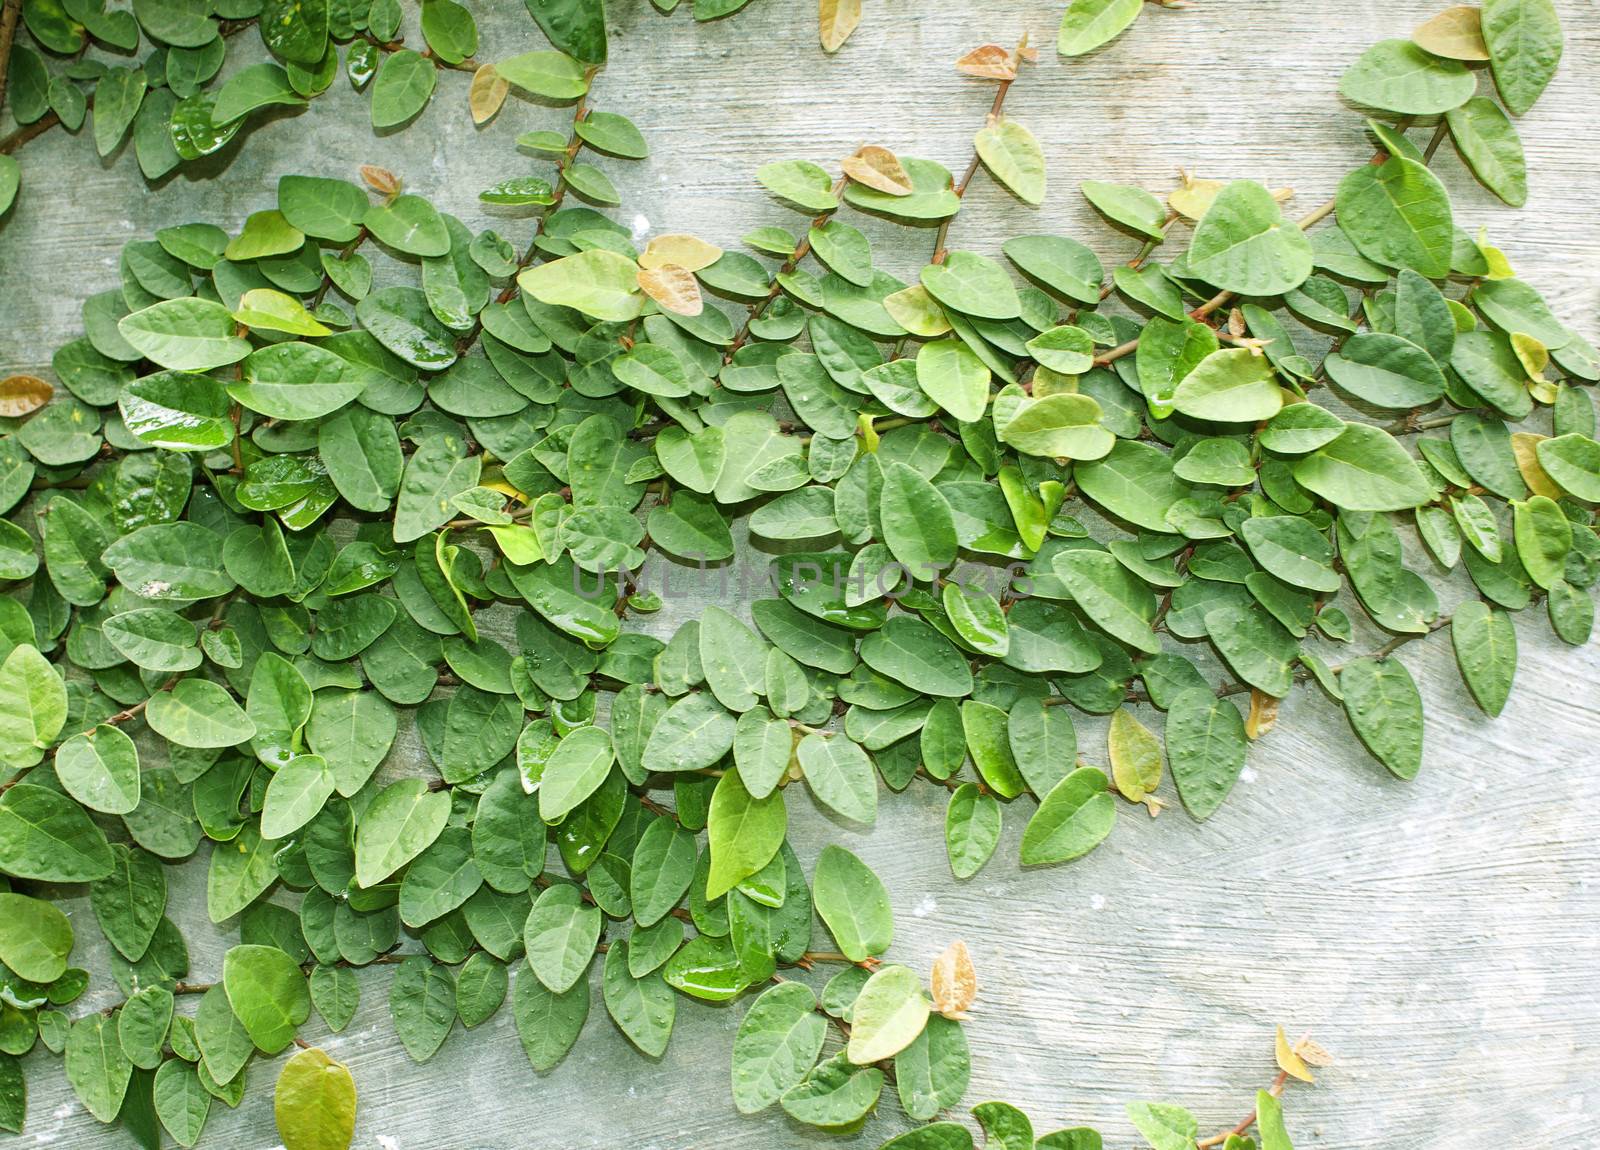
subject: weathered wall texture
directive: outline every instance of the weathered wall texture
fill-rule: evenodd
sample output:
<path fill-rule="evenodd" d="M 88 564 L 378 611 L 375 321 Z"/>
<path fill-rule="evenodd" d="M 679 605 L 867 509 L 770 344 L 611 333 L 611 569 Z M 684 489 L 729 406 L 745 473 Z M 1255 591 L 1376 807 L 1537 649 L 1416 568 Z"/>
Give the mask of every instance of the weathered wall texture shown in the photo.
<path fill-rule="evenodd" d="M 1272 1027 L 1313 1032 L 1338 1058 L 1316 1087 L 1291 1089 L 1289 1122 L 1303 1148 L 1570 1148 L 1591 1144 L 1600 1118 L 1600 857 L 1594 845 L 1600 798 L 1591 783 L 1600 733 L 1600 645 L 1573 652 L 1532 611 L 1517 620 L 1523 664 L 1510 706 L 1487 721 L 1460 688 L 1444 635 L 1406 647 L 1403 658 L 1423 685 L 1428 714 L 1426 765 L 1416 782 L 1398 783 L 1360 750 L 1339 711 L 1313 687 L 1298 688 L 1223 811 L 1201 826 L 1175 808 L 1155 819 L 1124 805 L 1115 835 L 1084 861 L 1023 873 L 1015 862 L 1025 810 L 1011 810 L 997 857 L 969 883 L 951 879 L 942 842 L 944 790 L 920 785 L 887 800 L 871 833 L 833 822 L 794 791 L 796 849 L 808 860 L 827 840 L 847 844 L 881 873 L 896 901 L 896 958 L 922 968 L 954 937 L 968 940 L 985 984 L 970 1030 L 975 1066 L 970 1102 L 1001 1096 L 1027 1107 L 1040 1127 L 1095 1124 L 1117 1148 L 1136 1142 L 1121 1103 L 1155 1097 L 1188 1104 L 1209 1131 L 1233 1124 L 1272 1075 Z M 834 59 L 821 56 L 808 0 L 764 0 L 710 27 L 655 16 L 643 0 L 617 0 L 612 62 L 596 83 L 594 104 L 631 115 L 656 152 L 645 164 L 599 161 L 616 179 L 637 232 L 692 231 L 729 246 L 757 224 L 803 222 L 765 198 L 752 176 L 763 160 L 804 156 L 830 165 L 865 141 L 964 167 L 991 93 L 950 66 L 966 48 L 1030 32 L 1043 51 L 1006 106 L 1038 134 L 1052 163 L 1044 207 L 1024 208 L 979 174 L 951 243 L 991 252 L 1011 234 L 1066 231 L 1116 260 L 1133 252 L 1082 203 L 1075 182 L 1092 177 L 1168 189 L 1177 169 L 1295 186 L 1300 211 L 1315 206 L 1368 151 L 1360 118 L 1335 96 L 1338 72 L 1375 39 L 1405 35 L 1443 0 L 1202 2 L 1183 12 L 1150 7 L 1132 32 L 1089 58 L 1065 63 L 1051 50 L 1063 0 L 869 0 L 862 27 Z M 231 225 L 272 202 L 278 175 L 294 172 L 353 177 L 357 163 L 380 163 L 474 227 L 490 222 L 477 191 L 534 166 L 512 146 L 520 131 L 565 123 L 565 111 L 513 98 L 493 125 L 474 131 L 465 113 L 466 75 L 445 72 L 435 102 L 412 127 L 375 140 L 361 100 L 343 86 L 305 112 L 255 127 L 211 166 L 147 192 L 129 155 L 98 166 L 87 141 L 52 133 L 24 150 L 25 192 L 0 232 L 1 370 L 38 370 L 77 329 L 80 298 L 114 285 L 121 243 L 193 217 Z M 574 1053 L 552 1074 L 535 1078 L 516 1042 L 508 1008 L 475 1032 L 456 1031 L 430 1065 L 411 1065 L 392 1034 L 382 968 L 365 975 L 363 1010 L 343 1035 L 307 1034 L 353 1068 L 362 1097 L 356 1146 L 369 1150 L 539 1146 L 557 1150 L 737 1150 L 876 1143 L 809 1135 L 776 1113 L 741 1119 L 727 1097 L 728 1047 L 745 1003 L 719 1009 L 681 1001 L 674 1042 L 659 1063 L 638 1056 L 596 1007 Z M 1436 165 L 1468 227 L 1482 224 L 1569 324 L 1600 340 L 1599 125 L 1591 109 L 1600 67 L 1600 20 L 1593 0 L 1563 0 L 1569 47 L 1560 76 L 1520 127 L 1529 152 L 1531 199 L 1519 214 L 1493 200 L 1445 147 Z M 28 1144 L 92 1148 L 129 1144 L 79 1108 L 59 1071 L 34 1058 Z M 212 977 L 231 938 L 206 922 L 202 866 L 175 868 L 171 909 L 192 943 L 194 978 Z M 239 1150 L 272 1148 L 271 1063 L 261 1063 L 239 1112 L 214 1107 L 206 1141 Z M 483 59 L 543 46 L 516 0 L 482 0 Z M 932 239 L 871 227 L 889 271 L 911 272 Z M 1084 757 L 1103 763 L 1103 721 L 1079 724 Z M 416 769 L 415 738 L 396 745 L 388 771 Z M 676 602 L 654 624 L 664 635 L 699 608 Z M 99 938 L 85 903 L 75 908 L 89 959 Z M 898 1107 L 886 1097 L 874 1137 L 899 1129 Z M 503 214 L 496 225 L 521 245 L 527 225 Z"/>

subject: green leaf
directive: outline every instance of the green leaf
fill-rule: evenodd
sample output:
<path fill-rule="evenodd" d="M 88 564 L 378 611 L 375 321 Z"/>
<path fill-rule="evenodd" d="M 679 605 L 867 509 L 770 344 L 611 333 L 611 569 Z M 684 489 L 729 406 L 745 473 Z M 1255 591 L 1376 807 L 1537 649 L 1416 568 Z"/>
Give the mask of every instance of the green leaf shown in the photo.
<path fill-rule="evenodd" d="M 800 1082 L 815 1063 L 827 1033 L 827 1022 L 816 1009 L 816 998 L 810 988 L 799 982 L 783 982 L 761 993 L 741 1020 L 732 1053 L 732 1089 L 735 1106 L 740 1113 L 751 1114 L 765 1109 Z"/>
<path fill-rule="evenodd" d="M 645 298 L 637 285 L 638 266 L 631 260 L 610 250 L 598 248 L 558 259 L 523 271 L 517 279 L 521 289 L 542 303 L 574 308 L 595 319 L 615 322 L 631 320 L 639 314 Z"/>
<path fill-rule="evenodd" d="M 1333 569 L 1333 549 L 1327 538 L 1306 519 L 1296 516 L 1273 515 L 1255 517 L 1244 521 L 1239 533 L 1255 559 L 1266 571 L 1288 583 L 1311 590 L 1332 593 L 1340 589 L 1341 579 Z"/>
<path fill-rule="evenodd" d="M 1375 406 L 1398 410 L 1406 410 L 1431 404 L 1443 395 L 1446 384 L 1442 372 L 1428 352 L 1401 336 L 1375 332 L 1361 332 L 1346 339 L 1338 352 L 1329 354 L 1324 361 L 1324 370 L 1339 388 Z"/>
<path fill-rule="evenodd" d="M 0 765 L 14 769 L 30 766 L 38 762 L 64 726 L 67 717 L 68 697 L 63 678 L 34 646 L 24 643 L 13 648 L 0 665 Z"/>
<path fill-rule="evenodd" d="M 1113 39 L 1133 23 L 1142 9 L 1142 0 L 1071 0 L 1060 25 L 1057 44 L 1059 54 L 1066 56 L 1076 56 L 1085 54 Z"/>
<path fill-rule="evenodd" d="M 133 1065 L 121 1048 L 114 1019 L 108 1015 L 92 1014 L 74 1022 L 65 1047 L 65 1067 L 68 1080 L 79 1099 L 94 1117 L 104 1123 L 114 1122 L 120 1110 L 133 1072 Z"/>
<path fill-rule="evenodd" d="M 782 793 L 775 789 L 759 799 L 752 797 L 745 785 L 740 771 L 726 771 L 718 781 L 710 801 L 707 829 L 710 864 L 706 885 L 706 898 L 715 900 L 769 864 L 783 842 L 787 826 L 787 815 Z M 787 724 L 781 724 L 783 740 L 788 741 Z"/>
<path fill-rule="evenodd" d="M 376 130 L 397 127 L 412 119 L 428 104 L 437 82 L 437 70 L 431 61 L 412 49 L 401 49 L 384 57 L 373 82 L 370 100 L 372 126 Z"/>
<path fill-rule="evenodd" d="M 1149 587 L 1108 553 L 1082 549 L 1057 552 L 1052 560 L 1052 570 L 1088 617 L 1115 638 L 1149 654 L 1160 653 L 1160 641 L 1150 628 L 1157 612 L 1157 600 Z"/>
<path fill-rule="evenodd" d="M 1169 1104 L 1136 1102 L 1127 1104 L 1125 1108 L 1129 1119 L 1154 1150 L 1193 1150 L 1198 1133 L 1198 1122 L 1191 1113 L 1181 1107 Z"/>
<path fill-rule="evenodd" d="M 885 625 L 862 639 L 860 657 L 869 667 L 915 691 L 942 697 L 964 697 L 972 691 L 972 673 L 958 650 L 932 627 L 921 620 L 901 615 L 890 619 Z"/>
<path fill-rule="evenodd" d="M 780 1101 L 785 1111 L 796 1120 L 825 1129 L 848 1129 L 858 1122 L 875 1106 L 882 1089 L 883 1073 L 877 1068 L 853 1068 L 842 1052 L 816 1066 L 799 1085 L 786 1092 Z"/>
<path fill-rule="evenodd" d="M 120 728 L 102 724 L 67 740 L 58 748 L 55 758 L 56 773 L 64 789 L 87 808 L 107 814 L 126 814 L 138 807 L 140 799 L 140 764 L 136 745 Z"/>
<path fill-rule="evenodd" d="M 1446 112 L 1462 104 L 1474 94 L 1476 82 L 1470 70 L 1462 63 L 1433 55 L 1408 40 L 1391 39 L 1381 41 L 1369 48 L 1340 78 L 1340 93 L 1353 102 L 1405 115 L 1431 115 Z"/>
<path fill-rule="evenodd" d="M 814 733 L 805 736 L 795 750 L 795 757 L 814 796 L 823 804 L 841 816 L 869 825 L 876 820 L 877 808 L 876 776 L 870 760 L 859 745 L 843 735 L 826 736 Z"/>
<path fill-rule="evenodd" d="M 510 84 L 538 96 L 553 100 L 572 100 L 584 95 L 588 89 L 588 72 L 579 61 L 561 51 L 537 50 L 497 61 L 494 66 L 499 75 Z"/>
<path fill-rule="evenodd" d="M 221 304 L 210 300 L 190 297 L 160 301 L 123 317 L 118 323 L 118 332 L 139 354 L 165 368 L 182 371 L 203 372 L 237 362 L 250 353 L 250 344 L 236 334 L 236 324 L 229 310 Z"/>
<path fill-rule="evenodd" d="M 890 964 L 877 969 L 864 985 L 853 1006 L 848 1051 L 849 1060 L 858 1065 L 867 1065 L 893 1056 L 910 1045 L 922 1031 L 929 1017 L 930 1006 L 918 976 L 906 966 Z"/>
<path fill-rule="evenodd" d="M 588 726 L 579 728 L 563 738 L 546 764 L 539 790 L 540 816 L 547 822 L 556 822 L 574 809 L 600 786 L 610 771 L 615 756 L 610 735 L 602 728 Z"/>
<path fill-rule="evenodd" d="M 653 926 L 675 908 L 689 888 L 695 872 L 697 853 L 693 835 L 668 818 L 656 818 L 646 829 L 634 849 L 631 861 L 629 885 L 629 899 L 636 923 L 641 927 Z"/>
<path fill-rule="evenodd" d="M 988 860 L 998 843 L 1002 817 L 999 803 L 993 796 L 982 792 L 975 783 L 965 783 L 951 793 L 946 815 L 945 830 L 947 849 L 953 874 L 960 879 L 971 878 Z"/>
<path fill-rule="evenodd" d="M 1479 600 L 1468 600 L 1457 607 L 1452 616 L 1450 626 L 1452 644 L 1462 676 L 1478 705 L 1492 717 L 1500 714 L 1509 696 L 1517 666 L 1517 645 L 1515 629 L 1507 614 Z"/>
<path fill-rule="evenodd" d="M 274 1115 L 277 1129 L 285 1150 L 346 1150 L 354 1137 L 357 1097 L 355 1082 L 348 1068 L 332 1059 L 319 1048 L 300 1050 L 284 1064 L 274 1090 Z"/>
<path fill-rule="evenodd" d="M 443 791 L 430 791 L 426 779 L 406 778 L 391 783 L 374 798 L 357 830 L 355 849 L 355 875 L 359 887 L 371 887 L 377 885 L 419 854 L 439 836 L 450 813 L 450 795 Z"/>
<path fill-rule="evenodd" d="M 335 774 L 321 756 L 313 754 L 299 754 L 290 758 L 277 769 L 267 786 L 261 820 L 261 834 L 268 839 L 284 838 L 302 827 L 318 814 L 335 789 Z"/>
<path fill-rule="evenodd" d="M 171 451 L 212 450 L 228 446 L 235 436 L 230 417 L 230 399 L 224 386 L 207 376 L 183 372 L 161 372 L 133 381 L 116 398 L 126 429 L 146 444 Z"/>
<path fill-rule="evenodd" d="M 1339 226 L 1364 257 L 1388 267 L 1408 267 L 1429 279 L 1442 279 L 1450 273 L 1454 231 L 1453 218 L 1448 194 L 1437 178 L 1423 165 L 1404 156 L 1394 155 L 1380 165 L 1363 165 L 1343 178 L 1335 195 Z"/>
<path fill-rule="evenodd" d="M 1219 699 L 1207 688 L 1194 687 L 1184 690 L 1170 702 L 1165 730 L 1166 751 L 1180 796 L 1187 810 L 1197 819 L 1209 818 L 1227 797 L 1244 766 L 1248 743 L 1244 724 L 1235 705 L 1225 699 Z"/>
<path fill-rule="evenodd" d="M 310 1016 L 310 998 L 305 977 L 292 957 L 276 947 L 259 945 L 242 945 L 231 948 L 225 956 L 223 981 L 229 1004 L 257 1047 L 267 1054 L 276 1054 L 292 1043 L 297 1027 Z"/>
<path fill-rule="evenodd" d="M 1270 360 L 1248 348 L 1225 348 L 1210 353 L 1183 378 L 1172 394 L 1171 404 L 1180 413 L 1199 419 L 1236 423 L 1261 421 L 1273 417 L 1283 405 L 1283 393 L 1277 384 Z"/>
<path fill-rule="evenodd" d="M 1497 88 L 1508 110 L 1516 115 L 1525 114 L 1533 105 L 1556 71 L 1563 50 L 1563 37 L 1555 7 L 1551 0 L 1486 0 L 1482 7 L 1481 26 Z"/>
<path fill-rule="evenodd" d="M 1312 272 L 1312 245 L 1297 225 L 1284 220 L 1279 203 L 1267 189 L 1254 181 L 1239 180 L 1229 183 L 1217 195 L 1195 229 L 1187 255 L 1191 272 L 1217 287 L 1240 294 L 1258 296 L 1282 294 L 1302 284 Z"/>
<path fill-rule="evenodd" d="M 169 691 L 159 692 L 151 696 L 145 715 L 147 722 L 155 732 L 178 746 L 201 749 L 233 746 L 250 740 L 256 734 L 254 724 L 223 687 L 208 680 L 184 678 Z"/>
<path fill-rule="evenodd" d="M 1536 585 L 1547 590 L 1563 580 L 1567 557 L 1572 548 L 1573 536 L 1572 528 L 1560 506 L 1546 496 L 1534 495 L 1529 500 L 1513 503 L 1513 537 L 1523 568 Z"/>
<path fill-rule="evenodd" d="M 924 344 L 916 355 L 916 379 L 923 393 L 956 419 L 965 422 L 974 422 L 982 418 L 989 398 L 990 371 L 965 343 L 954 339 L 943 339 Z"/>
<path fill-rule="evenodd" d="M 1005 320 L 1017 317 L 1020 311 L 1020 303 L 1014 284 L 1001 265 L 988 257 L 965 251 L 953 251 L 948 254 L 943 263 L 925 265 L 920 276 L 922 285 L 941 305 L 977 318 Z"/>
<path fill-rule="evenodd" d="M 1432 498 L 1432 490 L 1405 449 L 1385 431 L 1365 424 L 1347 424 L 1339 437 L 1296 462 L 1293 478 L 1302 486 L 1346 511 L 1393 511 L 1418 506 Z"/>
<path fill-rule="evenodd" d="M 524 942 L 529 965 L 538 978 L 551 992 L 560 995 L 570 990 L 586 972 L 602 930 L 602 915 L 598 908 L 584 905 L 579 888 L 566 884 L 557 884 L 550 887 L 540 895 L 528 917 L 524 933 Z"/>
<path fill-rule="evenodd" d="M 759 168 L 756 174 L 757 180 L 774 195 L 804 210 L 815 213 L 825 213 L 838 208 L 838 201 L 831 192 L 832 180 L 825 169 L 808 161 L 795 160 L 768 163 Z"/>
<path fill-rule="evenodd" d="M 1036 138 L 1026 127 L 1013 120 L 1001 119 L 980 129 L 975 138 L 976 152 L 992 175 L 1025 203 L 1036 205 L 1042 203 L 1045 191 L 1046 169 L 1043 152 Z"/>
<path fill-rule="evenodd" d="M 692 771 L 712 766 L 732 747 L 736 726 L 735 718 L 721 707 L 709 693 L 695 692 L 674 703 L 656 724 L 647 741 L 643 755 L 643 769 L 648 773 L 660 771 Z"/>
<path fill-rule="evenodd" d="M 1510 206 L 1520 207 L 1525 204 L 1527 196 L 1526 164 L 1522 144 L 1514 125 L 1492 100 L 1476 96 L 1446 114 L 1449 130 L 1458 150 L 1481 182 Z"/>
<path fill-rule="evenodd" d="M 454 977 L 449 968 L 421 955 L 412 955 L 403 960 L 391 985 L 389 1004 L 396 1031 L 413 1062 L 425 1062 L 437 1052 L 448 1035 L 457 1013 L 457 1001 Z"/>
<path fill-rule="evenodd" d="M 182 1147 L 192 1147 L 197 1143 L 209 1115 L 212 1096 L 203 1085 L 196 1067 L 178 1057 L 162 1062 L 156 1073 L 153 1085 L 153 1102 L 158 1117 L 169 1135 Z"/>
<path fill-rule="evenodd" d="M 628 968 L 629 946 L 627 940 L 616 940 L 606 955 L 603 974 L 603 994 L 608 1012 L 619 1028 L 640 1051 L 652 1057 L 658 1057 L 664 1052 L 669 1041 L 676 1011 L 676 997 L 657 971 L 639 977 L 632 976 Z"/>
<path fill-rule="evenodd" d="M 101 157 L 106 157 L 122 142 L 138 111 L 147 89 L 147 77 L 141 68 L 111 67 L 104 71 L 95 85 L 94 120 L 94 135 L 96 150 Z"/>
<path fill-rule="evenodd" d="M 567 991 L 561 994 L 551 993 L 538 978 L 523 973 L 515 980 L 513 990 L 513 1015 L 523 1049 L 534 1069 L 541 1072 L 550 1070 L 559 1063 L 577 1039 L 589 1011 L 590 995 L 588 981 L 580 979 Z"/>
<path fill-rule="evenodd" d="M 263 107 L 284 105 L 291 106 L 305 104 L 305 98 L 295 91 L 285 70 L 278 64 L 271 62 L 261 62 L 242 69 L 230 76 L 218 91 L 211 115 L 214 122 L 220 125 L 239 119 Z"/>
<path fill-rule="evenodd" d="M 885 952 L 892 942 L 894 930 L 893 917 L 887 893 L 878 877 L 854 853 L 829 843 L 820 853 L 813 876 L 813 895 L 817 913 L 828 927 L 841 951 L 853 961 L 861 961 Z"/>
<path fill-rule="evenodd" d="M 1108 781 L 1104 773 L 1094 768 L 1082 767 L 1072 771 L 1047 794 L 1025 828 L 1022 841 L 1021 858 L 1024 865 L 1036 865 L 1070 860 L 1088 852 L 1109 834 L 1116 817 L 1115 804 L 1108 791 Z"/>
<path fill-rule="evenodd" d="M 1131 802 L 1143 802 L 1158 787 L 1162 773 L 1161 740 L 1142 724 L 1125 708 L 1119 707 L 1112 715 L 1108 730 L 1109 759 L 1117 790 Z"/>
<path fill-rule="evenodd" d="M 1421 697 L 1411 676 L 1402 663 L 1392 657 L 1382 660 L 1363 658 L 1346 663 L 1339 673 L 1339 684 L 1343 692 L 1345 710 L 1352 727 L 1370 751 L 1396 776 L 1403 779 L 1413 779 L 1421 767 L 1424 723 Z"/>
<path fill-rule="evenodd" d="M 60 883 L 90 882 L 107 877 L 113 870 L 113 856 L 104 835 L 78 804 L 53 789 L 28 783 L 17 783 L 0 795 L 0 871 L 17 878 Z"/>
<path fill-rule="evenodd" d="M 984 1130 L 986 1150 L 1032 1150 L 1035 1144 L 1033 1127 L 1026 1115 L 1015 1107 L 1003 1102 L 986 1102 L 973 1108 L 973 1113 Z"/>
<path fill-rule="evenodd" d="M 957 549 L 957 535 L 949 504 L 933 485 L 912 467 L 900 462 L 890 462 L 884 467 L 880 507 L 884 540 L 899 563 L 917 580 L 932 580 L 955 561 Z"/>
<path fill-rule="evenodd" d="M 74 941 L 73 929 L 67 917 L 52 903 L 11 892 L 0 892 L 0 962 L 21 978 L 38 983 L 52 983 L 65 972 Z"/>
<path fill-rule="evenodd" d="M 1572 496 L 1590 502 L 1600 502 L 1600 445 L 1591 437 L 1574 432 L 1539 441 L 1535 447 L 1538 463 L 1553 481 Z"/>

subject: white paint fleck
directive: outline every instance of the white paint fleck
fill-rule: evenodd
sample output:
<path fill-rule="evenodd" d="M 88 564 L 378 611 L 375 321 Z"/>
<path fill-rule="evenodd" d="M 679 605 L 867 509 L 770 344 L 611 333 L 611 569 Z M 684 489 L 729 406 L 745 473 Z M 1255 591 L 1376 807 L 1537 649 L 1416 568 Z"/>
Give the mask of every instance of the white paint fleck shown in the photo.
<path fill-rule="evenodd" d="M 377 1136 L 377 1140 L 380 1150 L 400 1150 L 400 1145 L 399 1140 L 391 1136 L 381 1134 Z"/>
<path fill-rule="evenodd" d="M 1092 910 L 1099 911 L 1106 907 L 1107 901 L 1104 895 L 1097 893 L 1091 896 L 1090 901 L 1090 906 Z"/>
<path fill-rule="evenodd" d="M 937 900 L 931 895 L 924 895 L 918 902 L 912 910 L 913 917 L 924 918 L 936 912 L 938 908 Z"/>
<path fill-rule="evenodd" d="M 650 229 L 651 223 L 645 215 L 639 213 L 634 216 L 631 225 L 631 234 L 633 243 L 637 245 Z"/>
<path fill-rule="evenodd" d="M 1241 769 L 1239 776 L 1240 781 L 1251 783 L 1255 781 L 1258 777 L 1257 771 L 1253 768 L 1247 765 Z"/>

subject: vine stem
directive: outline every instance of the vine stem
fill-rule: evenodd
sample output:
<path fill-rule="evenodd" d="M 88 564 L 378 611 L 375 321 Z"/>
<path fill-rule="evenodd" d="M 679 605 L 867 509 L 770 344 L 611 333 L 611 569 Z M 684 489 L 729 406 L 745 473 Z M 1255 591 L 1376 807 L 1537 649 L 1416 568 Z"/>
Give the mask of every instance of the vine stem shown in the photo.
<path fill-rule="evenodd" d="M 1189 316 L 1201 321 L 1236 298 L 1236 293 L 1223 289 L 1189 312 Z M 1303 231 L 1322 221 L 1336 210 L 1336 197 L 1332 197 L 1295 221 L 1297 227 Z M 1137 350 L 1139 340 L 1135 338 L 1113 348 L 1095 359 L 1095 365 L 1105 366 Z M 1424 159 L 1430 159 L 1437 149 L 1447 128 L 1442 122 L 1427 146 Z M 1388 153 L 1380 149 L 1368 161 L 1372 164 L 1382 163 L 1388 157 Z"/>
<path fill-rule="evenodd" d="M 1000 80 L 988 116 L 988 120 L 996 120 L 1001 116 L 1006 98 L 1011 86 L 1015 81 L 1021 65 L 1021 44 L 1013 53 L 1013 76 Z M 935 237 L 934 251 L 930 263 L 937 265 L 942 264 L 947 256 L 945 244 L 955 213 L 940 221 Z M 965 171 L 952 189 L 958 200 L 963 198 L 981 163 L 981 158 L 975 147 Z"/>
<path fill-rule="evenodd" d="M 810 231 L 825 224 L 838 208 L 837 203 L 835 207 L 816 216 L 790 256 L 775 274 L 766 296 L 750 306 L 743 324 L 724 354 L 724 364 L 730 364 L 736 352 L 748 341 L 752 323 L 760 317 L 782 291 L 778 276 L 791 273 L 811 251 Z M 847 184 L 847 178 L 841 175 L 830 190 L 836 202 Z"/>
<path fill-rule="evenodd" d="M 3 103 L 9 72 L 10 56 L 24 0 L 5 0 L 3 9 L 0 9 L 0 103 Z"/>
<path fill-rule="evenodd" d="M 1253 1108 L 1249 1114 L 1231 1129 L 1195 1142 L 1197 1150 L 1209 1150 L 1209 1148 L 1226 1142 L 1229 1137 L 1242 1134 L 1257 1121 L 1257 1111 Z M 1275 1097 L 1282 1095 L 1288 1077 L 1287 1072 L 1280 1071 L 1267 1092 Z"/>

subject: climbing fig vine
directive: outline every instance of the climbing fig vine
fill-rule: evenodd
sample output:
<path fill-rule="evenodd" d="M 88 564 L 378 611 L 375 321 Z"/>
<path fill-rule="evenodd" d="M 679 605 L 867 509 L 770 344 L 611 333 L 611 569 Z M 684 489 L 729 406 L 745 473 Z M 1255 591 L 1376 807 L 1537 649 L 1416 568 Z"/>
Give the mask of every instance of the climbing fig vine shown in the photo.
<path fill-rule="evenodd" d="M 340 1032 L 360 1007 L 359 967 L 388 966 L 393 1031 L 415 1062 L 506 1009 L 536 1075 L 558 1065 L 601 1011 L 647 1057 L 667 1049 L 681 1001 L 736 1004 L 729 1100 L 838 1134 L 897 1107 L 896 1150 L 966 1150 L 969 1010 L 981 1010 L 980 974 L 959 939 L 935 959 L 896 947 L 893 890 L 837 843 L 803 857 L 788 841 L 790 807 L 809 802 L 860 828 L 907 787 L 948 790 L 945 836 L 952 873 L 1067 863 L 1175 801 L 1196 821 L 1215 813 L 1291 691 L 1320 691 L 1389 775 L 1410 780 L 1426 762 L 1424 703 L 1401 648 L 1445 631 L 1470 696 L 1491 716 L 1507 703 L 1518 659 L 1513 613 L 1537 606 L 1562 641 L 1588 641 L 1599 560 L 1600 452 L 1592 397 L 1600 354 L 1527 284 L 1429 169 L 1446 139 L 1491 193 L 1514 205 L 1527 196 L 1516 126 L 1555 71 L 1562 33 L 1543 0 L 1489 0 L 1357 53 L 1337 86 L 1372 143 L 1320 207 L 1286 210 L 1287 195 L 1250 180 L 1193 177 L 1157 190 L 1084 179 L 1077 189 L 1130 248 L 1109 271 L 1089 245 L 1059 234 L 1016 235 L 992 252 L 962 246 L 958 213 L 979 171 L 1031 205 L 1053 196 L 1038 139 L 1005 113 L 1006 92 L 1048 61 L 1027 46 L 979 45 L 953 65 L 994 93 L 963 172 L 873 142 L 844 157 L 775 157 L 751 175 L 774 198 L 772 222 L 745 236 L 635 235 L 597 209 L 619 201 L 606 167 L 646 157 L 644 136 L 604 99 L 605 23 L 599 4 L 528 2 L 553 47 L 479 60 L 473 17 L 450 0 L 421 5 L 426 53 L 398 45 L 396 1 L 277 4 L 24 0 L 8 89 L 21 136 L 86 118 L 103 156 L 129 134 L 149 176 L 220 146 L 257 110 L 311 99 L 338 70 L 371 87 L 374 125 L 400 126 L 428 101 L 438 68 L 472 70 L 470 114 L 487 120 L 513 86 L 572 107 L 569 130 L 519 139 L 545 166 L 481 192 L 531 215 L 492 231 L 443 212 L 387 170 L 280 178 L 275 206 L 241 219 L 182 220 L 122 248 L 119 286 L 82 301 L 83 331 L 42 371 L 0 383 L 0 1128 L 21 1130 L 34 1047 L 56 1054 L 84 1107 L 148 1145 L 197 1144 L 214 1104 L 238 1106 L 253 1065 L 301 1046 L 277 1070 L 273 1109 L 286 1150 L 348 1146 L 355 1130 L 358 1082 L 300 1031 Z M 1280 1094 L 1325 1057 L 1278 1034 L 1276 1080 L 1237 1127 L 1209 1136 L 1182 1106 L 1134 1102 L 1128 1116 L 1156 1150 L 1289 1150 Z M 195 970 L 166 902 L 169 870 L 204 866 L 209 919 L 239 937 L 216 969 Z M 1016 1107 L 985 1101 L 971 1111 L 992 1147 L 1094 1150 L 1087 1127 L 1040 1135 Z M 1070 58 L 1122 32 L 1140 4 L 1072 0 L 1057 47 Z M 910 284 L 884 271 L 859 219 L 893 220 L 928 260 Z M 211 89 L 230 38 L 249 27 L 271 53 Z M 73 966 L 77 936 L 98 928 L 111 948 L 105 970 Z M 823 3 L 823 46 L 840 47 L 860 8 Z M 655 618 L 680 596 L 711 604 L 673 631 Z M 1005 820 L 1022 824 L 1020 859 L 993 859 Z M 147 55 L 138 67 L 80 54 L 87 42 Z M 1083 716 L 1106 716 L 1104 742 L 1079 736 Z M 702 19 L 740 7 L 695 0 Z"/>

